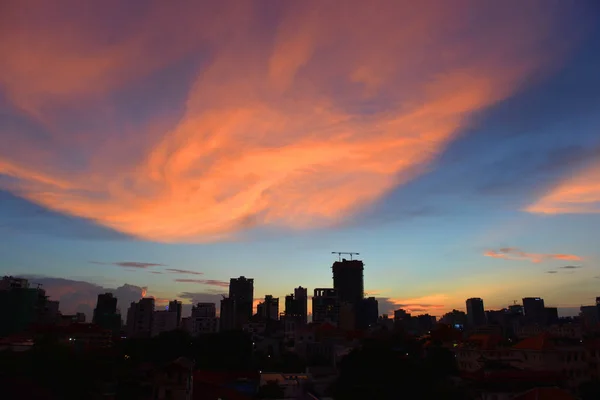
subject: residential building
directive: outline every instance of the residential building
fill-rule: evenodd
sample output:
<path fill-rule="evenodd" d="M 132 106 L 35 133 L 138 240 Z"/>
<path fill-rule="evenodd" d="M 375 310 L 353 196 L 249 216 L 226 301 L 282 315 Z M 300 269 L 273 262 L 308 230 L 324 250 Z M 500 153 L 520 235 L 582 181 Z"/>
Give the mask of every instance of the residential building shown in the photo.
<path fill-rule="evenodd" d="M 106 293 L 102 294 L 98 294 L 96 308 L 94 309 L 92 322 L 100 326 L 101 328 L 111 330 L 114 334 L 118 334 L 121 328 L 122 322 L 120 313 L 117 312 L 117 298 L 111 293 Z"/>
<path fill-rule="evenodd" d="M 478 326 L 485 325 L 486 321 L 486 317 L 483 300 L 480 298 L 470 298 L 466 300 L 467 316 L 467 320 L 469 327 L 473 328 Z"/>
<path fill-rule="evenodd" d="M 542 325 L 546 325 L 546 315 L 544 302 L 543 298 L 535 297 L 522 298 L 523 303 L 524 317 L 528 323 L 534 323 Z"/>
<path fill-rule="evenodd" d="M 172 331 L 178 329 L 177 320 L 177 313 L 169 310 L 159 310 L 153 312 L 151 335 L 153 336 L 157 336 L 162 333 Z"/>
<path fill-rule="evenodd" d="M 339 322 L 340 301 L 336 289 L 328 288 L 315 288 L 312 302 L 313 322 L 318 323 L 322 323 L 327 322 L 337 326 Z"/>
<path fill-rule="evenodd" d="M 307 323 L 308 310 L 307 309 L 307 302 L 308 298 L 307 293 L 307 289 L 300 286 L 294 289 L 294 298 L 296 302 L 297 308 L 302 319 L 301 321 L 305 324 Z"/>
<path fill-rule="evenodd" d="M 219 332 L 219 318 L 216 317 L 216 305 L 213 303 L 202 303 L 200 302 L 192 307 L 191 322 L 191 327 L 190 332 L 194 337 L 202 334 Z"/>
<path fill-rule="evenodd" d="M 42 322 L 45 315 L 48 300 L 44 290 L 39 287 L 31 288 L 27 279 L 17 278 L 10 276 L 5 276 L 0 283 L 0 338 L 24 331 L 32 324 Z"/>
<path fill-rule="evenodd" d="M 356 328 L 361 329 L 366 329 L 372 325 L 376 324 L 379 316 L 378 303 L 377 299 L 375 297 L 363 298 L 359 303 L 355 305 L 355 320 Z"/>
<path fill-rule="evenodd" d="M 258 304 L 257 309 L 257 314 L 262 317 L 268 320 L 278 320 L 279 312 L 279 298 L 275 298 L 271 295 L 266 295 L 264 301 Z"/>
<path fill-rule="evenodd" d="M 294 289 L 294 293 L 286 296 L 285 299 L 285 309 L 284 313 L 286 317 L 299 317 L 294 319 L 295 321 L 303 324 L 307 324 L 307 289 L 300 286 L 300 287 Z"/>
<path fill-rule="evenodd" d="M 167 310 L 176 314 L 176 324 L 178 328 L 181 326 L 182 310 L 182 302 L 175 300 L 173 300 L 169 302 L 169 304 Z"/>
<path fill-rule="evenodd" d="M 151 335 L 153 318 L 155 307 L 155 303 L 154 298 L 143 298 L 136 302 L 132 302 L 128 311 L 127 320 L 127 333 L 129 337 L 148 337 Z"/>
<path fill-rule="evenodd" d="M 253 314 L 253 306 L 254 294 L 253 279 L 242 276 L 238 278 L 231 278 L 229 288 L 229 298 L 234 301 L 234 307 L 235 321 L 234 325 L 235 329 L 241 329 L 244 323 L 249 321 Z"/>
<path fill-rule="evenodd" d="M 236 302 L 234 298 L 228 297 L 222 299 L 220 303 L 220 331 L 227 331 L 234 330 L 238 329 L 236 325 Z"/>

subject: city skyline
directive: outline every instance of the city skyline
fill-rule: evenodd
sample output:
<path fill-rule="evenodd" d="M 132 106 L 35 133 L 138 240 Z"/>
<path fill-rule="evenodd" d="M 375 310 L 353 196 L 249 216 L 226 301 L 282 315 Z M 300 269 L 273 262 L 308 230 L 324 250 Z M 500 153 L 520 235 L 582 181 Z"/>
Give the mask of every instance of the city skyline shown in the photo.
<path fill-rule="evenodd" d="M 124 303 L 152 295 L 161 310 L 173 299 L 182 300 L 188 313 L 193 302 L 219 302 L 232 277 L 253 277 L 255 303 L 268 293 L 282 300 L 296 288 L 332 288 L 331 251 L 357 251 L 364 262 L 364 292 L 378 299 L 380 315 L 401 308 L 413 313 L 440 316 L 453 309 L 465 310 L 465 299 L 482 298 L 487 309 L 501 309 L 525 297 L 541 297 L 561 315 L 576 315 L 581 305 L 594 304 L 600 282 L 600 250 L 597 245 L 600 217 L 600 7 L 594 1 L 544 3 L 536 0 L 518 6 L 475 2 L 380 2 L 375 13 L 366 2 L 234 3 L 196 2 L 166 5 L 158 0 L 124 7 L 111 3 L 86 4 L 68 3 L 69 13 L 57 14 L 55 4 L 8 1 L 0 28 L 5 46 L 0 47 L 0 275 L 28 276 L 64 308 L 84 310 L 90 319 L 98 295 L 109 290 Z"/>

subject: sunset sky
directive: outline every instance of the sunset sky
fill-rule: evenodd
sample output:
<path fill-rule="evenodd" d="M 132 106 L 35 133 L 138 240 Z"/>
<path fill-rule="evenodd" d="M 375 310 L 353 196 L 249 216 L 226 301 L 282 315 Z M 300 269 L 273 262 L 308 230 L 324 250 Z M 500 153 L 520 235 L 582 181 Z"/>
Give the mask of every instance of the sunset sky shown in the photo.
<path fill-rule="evenodd" d="M 255 279 L 255 297 L 284 296 L 300 285 L 311 289 L 331 286 L 332 251 L 359 251 L 365 265 L 365 289 L 380 300 L 380 314 L 399 308 L 436 315 L 464 306 L 467 297 L 483 297 L 487 309 L 502 307 L 526 296 L 541 296 L 564 315 L 576 313 L 581 304 L 591 304 L 600 291 L 600 4 L 596 1 L 264 1 L 58 1 L 11 0 L 0 5 L 0 274 L 25 275 L 44 285 L 52 299 L 60 300 L 63 312 L 91 311 L 99 291 L 119 288 L 121 310 L 143 294 L 156 297 L 161 308 L 168 299 L 218 302 L 230 278 L 242 275 Z"/>

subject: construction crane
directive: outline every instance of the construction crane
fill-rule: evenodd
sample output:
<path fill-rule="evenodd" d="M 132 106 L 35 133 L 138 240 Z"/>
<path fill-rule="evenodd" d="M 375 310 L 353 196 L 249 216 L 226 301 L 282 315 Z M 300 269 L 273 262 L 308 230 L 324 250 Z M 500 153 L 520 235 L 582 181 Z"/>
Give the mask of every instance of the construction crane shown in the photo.
<path fill-rule="evenodd" d="M 350 260 L 352 260 L 354 255 L 358 255 L 361 253 L 353 252 L 330 252 L 333 254 L 337 254 L 338 256 L 338 261 L 342 261 L 341 255 L 342 257 L 343 253 L 344 255 L 348 255 L 350 256 Z"/>

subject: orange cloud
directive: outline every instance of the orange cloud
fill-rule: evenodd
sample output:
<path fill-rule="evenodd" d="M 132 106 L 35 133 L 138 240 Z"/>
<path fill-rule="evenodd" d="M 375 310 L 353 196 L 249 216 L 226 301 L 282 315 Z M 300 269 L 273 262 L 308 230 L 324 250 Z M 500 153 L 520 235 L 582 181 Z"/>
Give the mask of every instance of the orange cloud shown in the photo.
<path fill-rule="evenodd" d="M 550 260 L 579 261 L 583 259 L 577 255 L 567 254 L 550 254 L 528 253 L 516 248 L 502 248 L 498 250 L 489 250 L 484 252 L 484 256 L 509 260 L 527 260 L 534 263 L 539 263 L 543 261 Z"/>
<path fill-rule="evenodd" d="M 542 214 L 585 214 L 600 213 L 600 163 L 597 163 L 561 183 L 541 198 L 535 203 L 526 208 L 527 212 Z"/>
<path fill-rule="evenodd" d="M 472 8 L 466 5 L 383 2 L 376 7 L 361 1 L 338 3 L 317 1 L 286 4 L 269 25 L 259 3 L 233 7 L 225 2 L 168 6 L 163 2 L 150 3 L 144 12 L 127 21 L 110 3 L 95 11 L 74 3 L 67 17 L 55 12 L 56 4 L 25 7 L 21 1 L 8 8 L 12 16 L 2 28 L 7 41 L 0 51 L 0 79 L 13 103 L 46 128 L 52 140 L 25 139 L 17 132 L 8 132 L 14 139 L 15 147 L 0 150 L 0 173 L 14 178 L 4 188 L 55 211 L 86 218 L 132 236 L 151 240 L 196 242 L 221 239 L 258 224 L 302 228 L 335 224 L 422 173 L 469 122 L 473 114 L 509 96 L 551 56 L 541 48 L 553 31 L 553 22 L 545 8 L 527 7 L 517 14 L 510 7 Z M 162 130 L 160 121 L 143 132 L 131 132 L 126 121 L 114 121 L 105 129 L 125 133 L 99 136 L 95 129 L 105 122 L 100 115 L 88 123 L 95 128 L 72 133 L 55 113 L 95 109 L 99 104 L 109 106 L 116 91 L 131 89 L 134 81 L 193 56 L 205 59 L 189 89 L 183 112 L 176 124 Z M 475 36 L 464 34 L 472 29 L 463 13 L 493 15 Z M 70 154 L 90 154 L 86 166 L 68 164 Z M 113 160 L 125 148 L 131 155 L 124 163 Z"/>
<path fill-rule="evenodd" d="M 411 313 L 420 314 L 428 313 L 432 315 L 438 315 L 443 313 L 446 308 L 445 304 L 448 300 L 448 296 L 444 294 L 434 294 L 421 297 L 404 299 L 400 298 L 394 298 L 387 300 L 395 306 L 395 309 L 403 309 Z M 388 312 L 392 315 L 394 310 L 380 310 L 380 313 Z"/>

